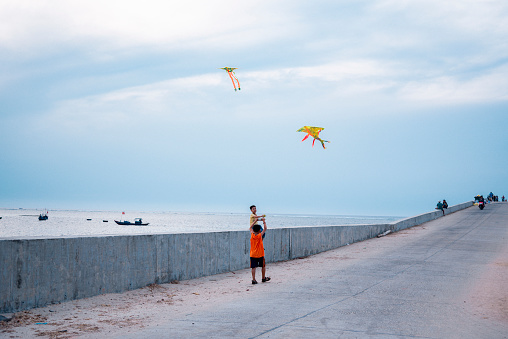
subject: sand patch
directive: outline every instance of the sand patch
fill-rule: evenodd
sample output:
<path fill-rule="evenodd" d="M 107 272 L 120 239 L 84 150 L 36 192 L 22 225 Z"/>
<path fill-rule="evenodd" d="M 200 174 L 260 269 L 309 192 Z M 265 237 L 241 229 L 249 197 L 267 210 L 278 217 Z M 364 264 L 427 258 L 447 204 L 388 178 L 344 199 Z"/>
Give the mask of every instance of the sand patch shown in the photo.
<path fill-rule="evenodd" d="M 483 276 L 473 288 L 469 297 L 475 315 L 484 319 L 488 319 L 508 323 L 508 246 L 500 256 L 487 266 Z"/>

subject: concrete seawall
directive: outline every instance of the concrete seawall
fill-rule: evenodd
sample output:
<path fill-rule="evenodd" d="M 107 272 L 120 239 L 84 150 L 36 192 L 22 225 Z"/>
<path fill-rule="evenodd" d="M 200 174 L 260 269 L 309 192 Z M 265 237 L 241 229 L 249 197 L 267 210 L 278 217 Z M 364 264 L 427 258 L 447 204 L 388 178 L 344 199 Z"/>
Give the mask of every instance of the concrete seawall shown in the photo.
<path fill-rule="evenodd" d="M 84 237 L 74 238 L 0 239 L 0 313 L 8 313 L 106 293 L 117 293 L 142 287 L 154 283 L 166 283 L 176 280 L 184 280 L 249 268 L 249 231 L 231 231 L 206 233 Z M 388 230 L 399 231 L 441 217 L 442 211 L 434 211 L 388 224 L 304 227 L 269 229 L 264 242 L 267 262 L 290 260 L 318 253 L 374 237 Z M 447 214 L 472 206 L 473 201 L 448 207 Z"/>

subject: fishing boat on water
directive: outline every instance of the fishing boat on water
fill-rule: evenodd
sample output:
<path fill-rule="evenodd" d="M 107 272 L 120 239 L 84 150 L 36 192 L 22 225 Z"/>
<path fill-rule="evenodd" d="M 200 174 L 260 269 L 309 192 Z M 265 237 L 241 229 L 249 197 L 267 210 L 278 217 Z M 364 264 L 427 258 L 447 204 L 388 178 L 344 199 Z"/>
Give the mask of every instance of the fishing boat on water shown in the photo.
<path fill-rule="evenodd" d="M 149 224 L 150 223 L 144 223 L 142 222 L 142 218 L 135 218 L 135 219 L 134 223 L 133 223 L 129 221 L 121 221 L 113 220 L 119 225 L 126 225 L 141 226 L 145 226 Z"/>
<path fill-rule="evenodd" d="M 40 213 L 38 217 L 38 220 L 48 220 L 48 211 L 47 209 L 43 209 L 43 211 L 45 211 L 44 213 Z"/>

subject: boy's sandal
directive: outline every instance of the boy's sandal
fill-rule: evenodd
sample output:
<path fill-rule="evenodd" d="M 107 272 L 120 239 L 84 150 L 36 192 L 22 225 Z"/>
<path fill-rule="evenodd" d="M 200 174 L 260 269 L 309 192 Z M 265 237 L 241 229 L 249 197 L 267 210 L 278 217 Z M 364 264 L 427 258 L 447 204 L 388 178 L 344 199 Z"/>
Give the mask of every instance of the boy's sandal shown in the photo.
<path fill-rule="evenodd" d="M 252 280 L 252 283 L 253 285 L 258 283 L 256 280 Z"/>
<path fill-rule="evenodd" d="M 269 277 L 264 277 L 266 278 L 262 278 L 262 282 L 266 282 L 271 280 L 271 278 Z"/>

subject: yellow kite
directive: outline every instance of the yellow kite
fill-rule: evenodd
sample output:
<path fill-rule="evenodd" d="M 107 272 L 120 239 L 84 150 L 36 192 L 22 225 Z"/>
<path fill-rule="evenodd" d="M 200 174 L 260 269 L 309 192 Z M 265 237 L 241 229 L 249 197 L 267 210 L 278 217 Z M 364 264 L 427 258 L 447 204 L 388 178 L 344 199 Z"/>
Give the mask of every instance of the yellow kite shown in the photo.
<path fill-rule="evenodd" d="M 228 76 L 229 75 L 234 87 L 235 91 L 237 90 L 237 87 L 235 83 L 235 79 L 238 86 L 238 90 L 240 90 L 240 85 L 238 80 L 235 75 L 234 70 L 238 68 L 225 67 L 223 68 L 219 68 L 228 72 Z"/>
<path fill-rule="evenodd" d="M 321 143 L 323 148 L 326 149 L 324 143 L 327 142 L 329 143 L 329 141 L 323 140 L 319 137 L 319 133 L 325 128 L 319 127 L 305 126 L 296 131 L 298 132 L 304 132 L 308 134 L 302 139 L 302 142 L 308 138 L 311 135 L 314 139 L 312 143 L 312 147 L 313 147 L 316 140 L 319 140 Z"/>

